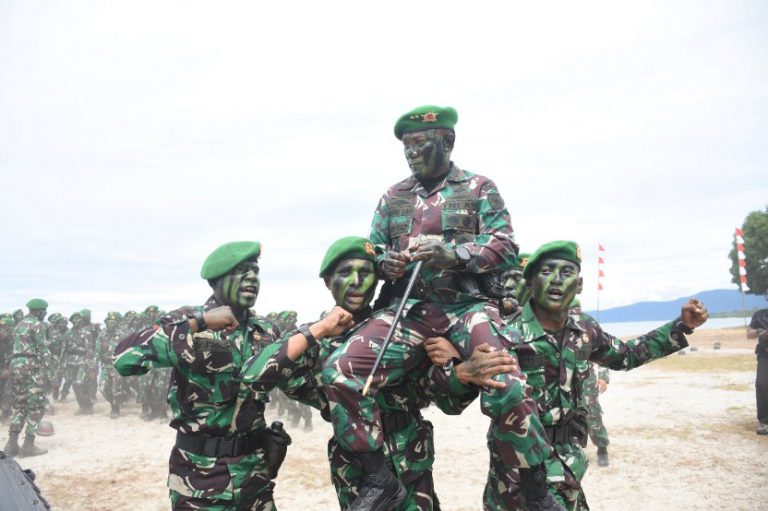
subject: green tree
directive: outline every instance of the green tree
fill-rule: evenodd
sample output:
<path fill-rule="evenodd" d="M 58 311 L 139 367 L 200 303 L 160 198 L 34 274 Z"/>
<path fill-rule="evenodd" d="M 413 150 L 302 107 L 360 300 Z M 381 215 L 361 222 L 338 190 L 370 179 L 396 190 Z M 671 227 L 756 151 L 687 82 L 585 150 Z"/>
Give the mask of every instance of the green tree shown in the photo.
<path fill-rule="evenodd" d="M 747 285 L 749 289 L 746 293 L 753 294 L 763 294 L 768 296 L 768 206 L 765 211 L 751 211 L 744 220 L 742 228 L 744 240 L 744 249 L 746 261 Z M 740 281 L 735 239 L 732 248 L 729 254 L 732 264 L 730 271 L 732 276 L 732 282 L 738 285 Z"/>

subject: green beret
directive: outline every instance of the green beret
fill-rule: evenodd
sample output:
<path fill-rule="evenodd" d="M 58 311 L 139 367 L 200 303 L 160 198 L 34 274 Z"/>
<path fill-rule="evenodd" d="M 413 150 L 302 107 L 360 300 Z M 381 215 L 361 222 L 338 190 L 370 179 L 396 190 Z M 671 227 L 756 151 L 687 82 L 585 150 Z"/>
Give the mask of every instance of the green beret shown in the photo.
<path fill-rule="evenodd" d="M 90 317 L 91 315 L 91 310 L 86 308 L 80 311 L 83 317 Z"/>
<path fill-rule="evenodd" d="M 523 275 L 526 280 L 530 280 L 530 278 L 544 260 L 553 258 L 567 260 L 581 266 L 581 250 L 578 244 L 572 241 L 559 240 L 549 242 L 541 246 L 529 257 L 523 271 Z"/>
<path fill-rule="evenodd" d="M 110 320 L 114 320 L 119 321 L 122 317 L 121 313 L 117 311 L 110 311 L 109 313 L 108 311 L 106 318 L 105 317 L 105 322 Z"/>
<path fill-rule="evenodd" d="M 458 119 L 458 115 L 455 109 L 451 107 L 441 107 L 430 105 L 426 105 L 414 109 L 400 117 L 395 124 L 394 131 L 396 137 L 401 140 L 405 133 L 437 128 L 441 128 L 454 129 Z"/>
<path fill-rule="evenodd" d="M 324 277 L 327 272 L 331 270 L 337 261 L 343 258 L 359 258 L 368 260 L 374 263 L 376 262 L 376 253 L 373 245 L 368 239 L 357 236 L 349 236 L 340 239 L 333 243 L 328 249 L 325 255 L 320 268 L 319 276 Z"/>
<path fill-rule="evenodd" d="M 146 307 L 144 311 L 146 313 L 151 313 L 149 312 L 155 313 L 159 311 L 159 307 L 156 305 L 150 305 Z"/>
<path fill-rule="evenodd" d="M 512 269 L 523 269 L 527 263 L 529 258 L 530 258 L 530 254 L 528 253 L 521 253 L 523 252 L 519 253 L 513 266 Z"/>
<path fill-rule="evenodd" d="M 281 312 L 276 317 L 280 320 L 286 320 L 290 318 L 291 316 L 296 317 L 297 313 L 293 311 L 286 310 Z"/>
<path fill-rule="evenodd" d="M 75 317 L 80 317 L 82 320 L 82 316 L 83 317 L 81 312 L 73 312 L 69 318 L 70 322 L 71 320 L 72 322 Z"/>
<path fill-rule="evenodd" d="M 14 320 L 13 315 L 9 313 L 5 313 L 5 314 L 0 315 L 0 325 L 8 325 L 12 326 L 15 324 Z"/>
<path fill-rule="evenodd" d="M 53 314 L 49 314 L 47 320 L 51 323 L 55 323 L 61 316 L 61 314 L 59 313 L 51 313 Z"/>
<path fill-rule="evenodd" d="M 203 279 L 210 280 L 221 276 L 229 272 L 239 264 L 244 261 L 256 258 L 260 255 L 261 247 L 260 243 L 255 241 L 229 242 L 217 248 L 208 256 L 203 264 L 200 274 Z"/>
<path fill-rule="evenodd" d="M 136 311 L 130 310 L 125 313 L 125 317 L 126 319 L 130 319 L 136 316 Z"/>
<path fill-rule="evenodd" d="M 28 301 L 26 305 L 29 309 L 34 310 L 46 309 L 48 307 L 48 303 L 44 300 L 39 298 L 35 298 Z"/>

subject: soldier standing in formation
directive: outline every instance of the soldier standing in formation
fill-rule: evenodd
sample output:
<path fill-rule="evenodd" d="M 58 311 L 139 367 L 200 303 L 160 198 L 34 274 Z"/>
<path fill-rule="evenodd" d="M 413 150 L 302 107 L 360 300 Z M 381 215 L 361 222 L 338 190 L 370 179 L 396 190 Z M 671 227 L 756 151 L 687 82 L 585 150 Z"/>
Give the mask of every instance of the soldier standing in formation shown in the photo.
<path fill-rule="evenodd" d="M 92 335 L 91 329 L 85 325 L 82 312 L 75 312 L 69 317 L 72 327 L 64 338 L 64 342 L 62 366 L 65 374 L 60 399 L 64 400 L 68 394 L 70 386 L 73 390 L 79 407 L 75 415 L 89 415 L 93 413 L 93 402 L 89 385 L 90 380 L 96 377 L 96 367 L 94 353 L 94 344 L 91 339 Z"/>
<path fill-rule="evenodd" d="M 28 302 L 29 313 L 15 326 L 13 346 L 10 363 L 10 373 L 12 386 L 13 412 L 9 427 L 9 438 L 4 450 L 9 456 L 35 456 L 47 453 L 47 449 L 42 449 L 34 445 L 39 423 L 44 414 L 46 402 L 45 392 L 52 376 L 48 363 L 50 356 L 47 347 L 47 333 L 43 323 L 48 305 L 47 301 L 37 298 Z M 18 439 L 23 428 L 25 432 L 24 444 L 19 448 Z"/>
<path fill-rule="evenodd" d="M 123 388 L 123 379 L 119 377 L 112 363 L 112 355 L 122 337 L 118 327 L 122 316 L 119 312 L 113 311 L 108 313 L 104 321 L 105 327 L 100 333 L 96 343 L 96 356 L 100 369 L 100 380 L 99 385 L 101 393 L 110 406 L 110 418 L 115 419 L 120 416 L 120 406 L 124 397 Z"/>
<path fill-rule="evenodd" d="M 15 324 L 12 314 L 8 313 L 0 314 L 0 411 L 0 420 L 4 425 L 10 417 L 12 408 L 11 406 L 12 402 L 10 376 L 10 359 L 13 348 L 13 332 Z"/>

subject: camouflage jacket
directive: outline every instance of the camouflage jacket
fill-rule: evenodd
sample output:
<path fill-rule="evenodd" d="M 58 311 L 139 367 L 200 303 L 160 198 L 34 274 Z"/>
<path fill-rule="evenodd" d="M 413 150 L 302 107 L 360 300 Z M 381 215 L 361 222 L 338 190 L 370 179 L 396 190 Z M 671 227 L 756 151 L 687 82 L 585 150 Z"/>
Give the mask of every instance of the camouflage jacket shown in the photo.
<path fill-rule="evenodd" d="M 509 214 L 494 182 L 482 176 L 463 170 L 453 164 L 443 183 L 430 192 L 426 191 L 421 183 L 412 176 L 392 186 L 380 200 L 373 219 L 369 238 L 376 247 L 380 261 L 388 250 L 403 252 L 418 241 L 424 239 L 436 239 L 448 244 L 464 245 L 473 255 L 465 271 L 473 274 L 507 270 L 514 263 L 518 248 L 515 242 Z M 425 267 L 421 273 L 420 281 L 417 285 L 430 301 L 437 303 L 451 303 L 477 300 L 476 296 L 459 290 L 455 284 L 456 271 Z"/>
<path fill-rule="evenodd" d="M 329 421 L 328 402 L 321 379 L 323 365 L 333 352 L 337 350 L 352 333 L 363 325 L 364 321 L 356 325 L 354 329 L 340 336 L 322 339 L 315 345 L 302 354 L 294 361 L 290 361 L 286 355 L 287 341 L 296 331 L 286 332 L 281 341 L 265 348 L 263 352 L 247 361 L 241 374 L 241 380 L 257 389 L 280 380 L 287 380 L 283 388 L 289 396 L 318 408 L 324 419 Z M 399 412 L 407 412 L 414 413 L 434 402 L 445 414 L 459 414 L 478 396 L 478 390 L 471 386 L 460 384 L 453 368 L 450 374 L 436 374 L 430 369 L 434 367 L 430 364 L 420 369 L 409 373 L 406 382 L 398 386 L 387 387 L 378 392 L 375 399 L 383 415 Z M 297 393 L 297 389 L 306 388 L 307 379 L 312 382 L 314 389 L 310 392 Z M 439 378 L 440 384 L 434 383 Z"/>
<path fill-rule="evenodd" d="M 97 339 L 95 349 L 95 357 L 101 366 L 112 366 L 112 355 L 120 340 L 124 337 L 119 329 L 115 328 L 111 331 L 105 328 L 106 329 L 101 330 Z"/>
<path fill-rule="evenodd" d="M 629 370 L 655 359 L 663 357 L 686 347 L 688 343 L 683 333 L 676 327 L 677 319 L 647 334 L 625 342 L 603 331 L 599 324 L 590 315 L 582 314 L 577 319 L 573 316 L 569 316 L 560 340 L 554 335 L 546 332 L 537 319 L 529 301 L 521 312 L 507 327 L 522 333 L 522 341 L 514 348 L 521 368 L 527 378 L 527 384 L 533 388 L 533 397 L 537 403 L 540 419 L 545 426 L 553 426 L 576 414 L 584 414 L 582 392 L 589 373 L 590 361 L 614 370 Z"/>
<path fill-rule="evenodd" d="M 266 344 L 280 337 L 277 328 L 265 318 L 253 315 L 233 332 L 200 331 L 190 335 L 188 320 L 196 310 L 211 310 L 219 305 L 211 296 L 203 307 L 184 307 L 171 312 L 161 318 L 151 327 L 131 334 L 120 342 L 115 351 L 114 366 L 122 376 L 145 374 L 154 367 L 172 367 L 168 399 L 173 415 L 170 426 L 184 433 L 200 433 L 213 436 L 234 436 L 265 429 L 264 410 L 267 391 L 279 383 L 275 379 L 255 386 L 256 392 L 241 381 L 239 375 L 244 363 Z"/>
<path fill-rule="evenodd" d="M 69 366 L 85 366 L 88 370 L 95 369 L 94 345 L 91 339 L 91 332 L 85 328 L 77 327 L 69 330 L 65 335 L 63 339 L 63 351 L 64 355 L 61 364 Z"/>
<path fill-rule="evenodd" d="M 9 367 L 10 361 L 10 356 L 12 352 L 13 348 L 13 332 L 14 331 L 10 330 L 7 335 L 0 331 L 0 372 Z"/>
<path fill-rule="evenodd" d="M 47 345 L 47 335 L 45 325 L 36 317 L 30 314 L 22 319 L 15 327 L 13 339 L 13 348 L 10 361 L 10 366 L 13 372 L 28 373 L 35 371 L 42 371 L 49 372 L 50 356 Z"/>

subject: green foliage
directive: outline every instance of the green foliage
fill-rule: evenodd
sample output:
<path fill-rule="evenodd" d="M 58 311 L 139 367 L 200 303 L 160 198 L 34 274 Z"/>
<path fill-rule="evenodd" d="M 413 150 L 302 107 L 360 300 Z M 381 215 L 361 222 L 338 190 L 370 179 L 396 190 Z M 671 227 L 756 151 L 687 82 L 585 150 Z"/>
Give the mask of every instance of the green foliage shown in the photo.
<path fill-rule="evenodd" d="M 761 294 L 768 295 L 768 206 L 765 211 L 754 211 L 749 213 L 744 221 L 742 228 L 744 235 L 747 279 L 748 293 L 757 295 Z M 729 254 L 732 264 L 730 271 L 732 276 L 732 282 L 739 285 L 740 279 L 738 271 L 738 265 L 735 240 Z"/>

